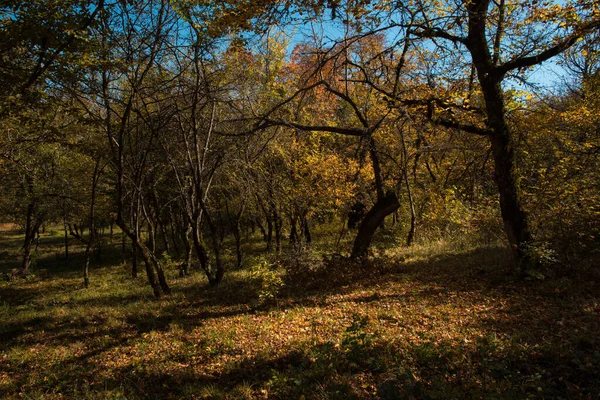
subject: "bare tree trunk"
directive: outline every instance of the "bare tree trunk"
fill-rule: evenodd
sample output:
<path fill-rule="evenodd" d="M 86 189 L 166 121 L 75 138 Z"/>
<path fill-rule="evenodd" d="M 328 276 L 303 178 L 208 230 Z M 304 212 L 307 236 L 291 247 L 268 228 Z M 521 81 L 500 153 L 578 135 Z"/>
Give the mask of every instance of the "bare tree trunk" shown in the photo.
<path fill-rule="evenodd" d="M 213 278 L 210 283 L 213 287 L 219 285 L 224 275 L 224 271 L 220 254 L 220 248 L 219 233 L 214 223 L 207 207 L 203 199 L 199 197 L 200 204 L 210 231 L 211 231 L 211 241 L 213 246 L 213 250 L 215 258 L 215 268 Z"/>
<path fill-rule="evenodd" d="M 156 221 L 155 226 L 155 230 L 160 236 L 162 240 L 164 245 L 164 249 L 167 254 L 171 254 L 171 251 L 166 230 L 166 226 L 165 222 L 163 218 L 161 218 L 160 206 L 157 195 L 155 190 L 152 190 L 151 195 L 152 202 L 154 210 L 155 218 Z"/>
<path fill-rule="evenodd" d="M 192 266 L 193 254 L 193 250 L 192 227 L 188 222 L 184 235 L 184 243 L 186 252 L 185 255 L 185 260 L 182 266 L 181 271 L 181 275 L 186 276 L 184 275 L 189 275 Z"/>
<path fill-rule="evenodd" d="M 263 237 L 264 242 L 268 242 L 268 239 L 267 232 L 264 227 L 260 219 L 261 218 L 257 216 L 256 219 L 256 227 L 257 225 Z M 254 224 L 252 227 L 252 233 L 254 233 Z"/>
<path fill-rule="evenodd" d="M 243 255 L 241 247 L 241 234 L 240 230 L 239 221 L 237 221 L 234 230 L 234 237 L 236 246 L 237 268 L 241 268 L 243 260 Z"/>
<path fill-rule="evenodd" d="M 378 202 L 382 200 L 385 197 L 383 181 L 380 163 L 375 141 L 372 135 L 369 138 L 369 152 L 372 163 L 372 167 L 374 172 L 375 182 L 377 197 Z M 385 217 L 381 222 L 381 229 L 385 229 Z"/>
<path fill-rule="evenodd" d="M 160 299 L 161 295 L 160 287 L 158 283 L 150 260 L 146 253 L 142 252 L 142 256 L 143 258 L 147 276 L 155 297 Z M 136 249 L 137 252 L 137 246 Z"/>
<path fill-rule="evenodd" d="M 297 230 L 297 217 L 296 217 L 293 212 L 292 214 L 289 219 L 290 219 L 290 232 L 289 241 L 290 245 L 294 246 L 298 245 L 299 240 L 299 236 Z"/>
<path fill-rule="evenodd" d="M 272 218 L 274 223 L 275 243 L 275 249 L 277 254 L 279 254 L 281 250 L 281 243 L 282 221 L 277 211 L 277 209 L 274 203 L 271 204 L 271 205 Z"/>
<path fill-rule="evenodd" d="M 138 260 L 138 251 L 132 240 L 131 244 L 132 260 L 132 266 L 131 275 L 133 279 L 137 278 L 138 274 L 138 264 L 137 266 Z"/>
<path fill-rule="evenodd" d="M 272 247 L 273 239 L 273 217 L 270 210 L 263 203 L 261 199 L 257 196 L 258 203 L 265 217 L 267 228 L 265 233 L 263 229 L 263 234 L 265 235 L 266 245 L 266 250 L 271 252 L 273 245 Z M 259 222 L 259 227 L 263 227 L 262 226 L 257 218 L 258 224 Z"/>
<path fill-rule="evenodd" d="M 266 247 L 267 251 L 271 251 L 273 247 L 273 222 L 270 216 L 266 218 L 267 224 L 267 243 Z"/>
<path fill-rule="evenodd" d="M 305 239 L 305 244 L 310 245 L 312 241 L 309 224 L 307 216 L 307 213 L 305 212 L 302 217 L 301 220 L 302 229 Z"/>
<path fill-rule="evenodd" d="M 89 222 L 89 236 L 87 242 L 85 253 L 85 257 L 86 259 L 83 270 L 83 275 L 85 289 L 89 287 L 89 274 L 90 254 L 90 250 L 92 246 L 95 241 L 96 232 L 95 223 L 95 214 L 96 192 L 97 185 L 99 177 L 100 169 L 100 160 L 98 159 L 95 164 L 94 170 L 92 178 L 91 197 L 90 207 Z"/>
<path fill-rule="evenodd" d="M 406 184 L 410 210 L 411 214 L 411 220 L 410 225 L 409 232 L 407 236 L 406 243 L 407 246 L 411 246 L 415 238 L 416 233 L 417 221 L 417 217 L 415 209 L 414 202 L 410 185 L 407 174 L 405 176 L 405 180 Z"/>
<path fill-rule="evenodd" d="M 502 24 L 498 28 L 493 56 L 489 51 L 486 33 L 486 14 L 489 1 L 479 1 L 469 3 L 468 48 L 471 54 L 480 84 L 485 103 L 488 127 L 492 130 L 490 137 L 495 169 L 495 180 L 499 191 L 501 212 L 505 230 L 519 269 L 524 272 L 532 262 L 525 251 L 527 244 L 533 239 L 528 222 L 528 217 L 522 205 L 519 189 L 514 147 L 511 130 L 507 122 L 503 90 L 501 84 L 506 72 L 498 70 L 496 66 L 498 59 L 498 54 L 502 32 Z"/>
<path fill-rule="evenodd" d="M 366 255 L 367 251 L 370 246 L 374 233 L 381 224 L 381 221 L 388 215 L 394 212 L 400 205 L 394 192 L 390 192 L 382 199 L 377 201 L 370 211 L 366 214 L 359 227 L 357 235 L 355 239 L 351 256 L 353 258 L 358 258 Z"/>
<path fill-rule="evenodd" d="M 63 211 L 63 221 L 64 237 L 65 257 L 66 262 L 68 265 L 69 259 L 69 241 L 67 225 L 66 210 L 65 208 Z M 63 209 L 65 206 L 63 201 L 63 203 Z"/>
<path fill-rule="evenodd" d="M 27 210 L 25 232 L 25 237 L 23 249 L 23 259 L 21 269 L 19 273 L 22 276 L 27 276 L 31 274 L 32 250 L 33 244 L 37 236 L 39 239 L 39 230 L 44 217 L 36 215 L 36 203 L 33 201 L 28 204 Z"/>
<path fill-rule="evenodd" d="M 33 231 L 33 227 L 34 223 L 33 219 L 35 204 L 30 202 L 27 209 L 26 221 L 25 232 L 25 239 L 23 249 L 23 259 L 21 269 L 21 274 L 24 276 L 28 276 L 31 272 L 30 273 L 31 257 L 31 250 L 34 238 L 35 238 L 35 232 Z"/>
<path fill-rule="evenodd" d="M 121 239 L 121 264 L 125 264 L 126 254 L 126 235 L 123 233 L 122 232 Z"/>
<path fill-rule="evenodd" d="M 160 286 L 164 294 L 170 294 L 170 288 L 167 282 L 165 274 L 161 264 L 159 263 L 154 254 L 154 253 L 150 252 L 150 256 L 152 260 L 153 265 L 156 270 Z"/>
<path fill-rule="evenodd" d="M 242 264 L 242 255 L 243 257 L 241 246 L 241 234 L 240 225 L 241 217 L 243 213 L 245 208 L 244 203 L 242 205 L 236 214 L 232 217 L 232 230 L 235 241 L 236 247 L 237 267 L 240 268 Z"/>
<path fill-rule="evenodd" d="M 408 236 L 407 234 L 406 245 L 411 246 L 414 240 L 416 233 L 417 219 L 411 187 L 408 175 L 408 168 L 409 162 L 408 157 L 408 153 L 405 140 L 404 135 L 402 128 L 400 128 L 399 131 L 401 139 L 402 150 L 403 154 L 403 176 L 407 190 L 407 193 L 411 215 L 411 221 Z M 417 159 L 415 162 L 413 171 L 417 170 L 416 169 L 416 165 Z"/>
<path fill-rule="evenodd" d="M 176 256 L 180 257 L 180 251 L 179 244 L 177 239 L 176 226 L 174 215 L 171 206 L 169 206 L 169 223 L 170 233 L 171 239 Z M 166 242 L 169 238 L 165 238 Z"/>

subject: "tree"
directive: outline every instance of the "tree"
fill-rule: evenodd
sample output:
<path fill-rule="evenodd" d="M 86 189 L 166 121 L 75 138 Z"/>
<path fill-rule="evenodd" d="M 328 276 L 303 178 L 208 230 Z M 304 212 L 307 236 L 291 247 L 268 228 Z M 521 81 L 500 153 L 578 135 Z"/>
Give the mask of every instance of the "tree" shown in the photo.
<path fill-rule="evenodd" d="M 36 96 L 31 97 L 31 92 L 35 92 L 37 87 L 43 87 L 43 80 L 51 75 L 56 83 L 66 78 L 81 66 L 87 45 L 89 30 L 97 21 L 98 14 L 104 9 L 105 1 L 100 0 L 95 4 L 80 0 L 62 2 L 36 1 L 23 2 L 11 0 L 2 3 L 0 7 L 0 55 L 0 85 L 5 101 L 7 96 L 13 96 L 12 101 L 3 105 L 14 109 L 18 103 L 17 96 L 26 96 L 35 101 Z M 3 108 L 3 112 L 7 112 L 8 108 Z"/>
<path fill-rule="evenodd" d="M 477 78 L 482 100 L 481 109 L 469 105 L 470 93 L 458 95 L 463 101 L 456 102 L 446 97 L 437 97 L 435 89 L 429 96 L 411 97 L 407 90 L 399 91 L 397 83 L 385 82 L 381 85 L 365 79 L 365 83 L 386 96 L 386 101 L 393 107 L 424 104 L 431 119 L 444 126 L 457 128 L 489 138 L 495 165 L 495 179 L 500 197 L 500 207 L 507 237 L 519 266 L 524 270 L 530 264 L 524 248 L 533 240 L 520 192 L 518 172 L 515 165 L 515 150 L 514 133 L 507 115 L 503 84 L 509 76 L 516 76 L 522 71 L 544 62 L 560 54 L 600 26 L 600 19 L 593 4 L 582 2 L 567 3 L 563 5 L 551 5 L 547 3 L 475 0 L 461 3 L 446 2 L 426 4 L 421 2 L 401 4 L 376 3 L 357 6 L 335 2 L 336 9 L 344 7 L 355 17 L 352 22 L 356 38 L 388 32 L 395 38 L 399 30 L 406 38 L 392 43 L 390 52 L 396 43 L 402 46 L 418 46 L 423 40 L 430 40 L 437 51 L 447 59 L 462 57 L 470 61 L 473 69 L 465 68 L 465 81 L 473 82 L 473 74 Z M 460 111 L 463 116 L 472 113 L 482 115 L 483 126 L 462 121 L 453 111 Z M 401 69 L 406 59 L 401 55 L 396 65 Z M 535 26 L 536 30 L 524 29 L 525 26 Z M 363 71 L 369 68 L 362 65 Z"/>

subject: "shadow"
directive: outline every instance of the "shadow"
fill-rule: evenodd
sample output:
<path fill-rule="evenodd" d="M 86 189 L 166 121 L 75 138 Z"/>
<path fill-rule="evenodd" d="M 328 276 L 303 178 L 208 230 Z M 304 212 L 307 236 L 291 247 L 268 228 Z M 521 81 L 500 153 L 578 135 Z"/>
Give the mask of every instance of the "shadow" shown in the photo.
<path fill-rule="evenodd" d="M 503 399 L 526 398 L 594 398 L 598 382 L 598 372 L 579 373 L 580 367 L 569 357 L 541 351 L 504 348 L 487 337 L 468 345 L 449 340 L 428 339 L 404 345 L 375 337 L 373 343 L 349 340 L 337 346 L 332 341 L 302 346 L 282 354 L 257 354 L 239 359 L 224 360 L 225 365 L 216 372 L 210 365 L 216 361 L 200 350 L 210 343 L 201 340 L 197 345 L 198 351 L 193 361 L 186 353 L 158 356 L 154 364 L 137 364 L 129 360 L 122 365 L 111 369 L 109 378 L 95 379 L 94 359 L 113 348 L 127 343 L 133 336 L 121 333 L 112 336 L 110 342 L 91 346 L 89 350 L 70 360 L 70 368 L 58 370 L 49 378 L 42 376 L 32 382 L 23 378 L 15 384 L 20 387 L 34 387 L 49 394 L 69 393 L 76 397 L 84 393 L 120 391 L 128 399 L 207 398 L 219 399 L 254 398 L 284 399 L 297 398 L 364 399 L 498 398 Z M 548 375 L 548 365 L 559 365 L 563 375 Z M 354 337 L 360 339 L 362 334 L 358 331 Z M 170 363 L 170 369 L 163 368 L 166 362 Z"/>
<path fill-rule="evenodd" d="M 128 398 L 190 398 L 190 394 L 220 390 L 225 398 L 238 398 L 237 386 L 248 386 L 255 395 L 267 390 L 270 398 L 314 398 L 316 386 L 331 398 L 432 398 L 441 394 L 456 398 L 481 398 L 500 393 L 502 398 L 544 397 L 549 398 L 590 398 L 600 386 L 600 342 L 596 333 L 600 330 L 597 281 L 582 281 L 574 274 L 571 280 L 520 281 L 509 266 L 510 254 L 503 247 L 488 247 L 435 255 L 414 261 L 398 259 L 376 259 L 345 272 L 346 264 L 326 270 L 313 281 L 309 275 L 289 285 L 279 296 L 276 304 L 257 305 L 255 287 L 245 278 L 229 274 L 218 288 L 211 288 L 196 276 L 174 280 L 172 297 L 154 301 L 141 294 L 108 295 L 98 298 L 73 300 L 69 307 L 115 307 L 121 310 L 117 322 L 99 314 L 79 318 L 48 316 L 32 318 L 20 324 L 3 324 L 0 328 L 0 349 L 9 349 L 15 346 L 42 344 L 58 346 L 85 340 L 86 350 L 67 361 L 68 368 L 56 368 L 50 383 L 22 376 L 15 382 L 17 386 L 41 387 L 53 394 L 57 384 L 90 382 L 89 390 L 123 389 Z M 204 368 L 215 358 L 204 350 L 212 344 L 201 340 L 191 345 L 199 357 L 195 362 L 189 354 L 175 354 L 184 365 L 162 373 L 158 368 L 136 366 L 130 361 L 115 370 L 108 381 L 98 382 L 94 376 L 97 357 L 151 332 L 169 333 L 174 326 L 186 333 L 210 320 L 247 314 L 314 306 L 332 306 L 345 302 L 368 305 L 414 303 L 427 307 L 445 306 L 454 301 L 452 296 L 464 296 L 464 306 L 473 307 L 474 318 L 460 327 L 467 332 L 484 332 L 488 335 L 471 343 L 424 337 L 412 342 L 394 342 L 375 339 L 377 348 L 333 348 L 324 344 L 303 345 L 282 355 L 278 353 L 251 356 L 231 360 L 217 371 Z M 0 300 L 12 307 L 31 304 L 40 293 L 40 286 L 21 284 L 0 287 Z M 48 279 L 41 281 L 50 295 L 73 291 L 78 285 L 66 285 L 63 280 Z M 377 397 L 351 380 L 363 374 L 377 390 Z M 149 310 L 126 307 L 137 302 L 150 304 Z M 13 364 L 6 372 L 18 376 L 23 370 Z M 68 276 L 72 270 L 52 270 L 59 276 Z M 359 358 L 351 362 L 348 358 L 357 351 Z M 37 331 L 44 331 L 43 335 L 32 335 Z"/>
<path fill-rule="evenodd" d="M 52 276 L 67 274 L 80 271 L 85 261 L 85 245 L 69 235 L 69 257 L 65 258 L 64 241 L 64 236 L 57 234 L 50 235 L 46 233 L 41 235 L 39 242 L 34 247 L 33 255 L 34 263 L 31 270 L 35 275 Z M 0 273 L 9 273 L 12 268 L 17 268 L 21 266 L 23 239 L 24 231 L 15 229 L 0 231 L 0 242 L 6 250 L 0 252 Z M 112 240 L 107 236 L 103 238 L 104 242 L 101 247 L 101 251 L 91 250 L 91 268 L 99 268 L 121 262 L 121 250 L 117 244 L 121 234 L 114 234 Z M 18 234 L 19 238 L 12 238 Z"/>
<path fill-rule="evenodd" d="M 13 307 L 29 305 L 36 309 L 40 309 L 53 304 L 37 304 L 33 301 L 39 298 L 41 294 L 48 294 L 55 295 L 72 292 L 83 287 L 83 283 L 67 283 L 60 281 L 46 279 L 42 280 L 35 280 L 24 282 L 18 285 L 6 285 L 0 286 L 0 304 L 4 304 Z"/>

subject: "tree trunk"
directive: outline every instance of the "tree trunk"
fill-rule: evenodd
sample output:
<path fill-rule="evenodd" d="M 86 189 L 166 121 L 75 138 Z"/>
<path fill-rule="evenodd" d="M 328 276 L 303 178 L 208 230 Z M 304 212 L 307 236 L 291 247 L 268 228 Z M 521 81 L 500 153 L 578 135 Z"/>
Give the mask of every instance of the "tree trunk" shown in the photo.
<path fill-rule="evenodd" d="M 294 246 L 299 244 L 299 236 L 297 230 L 297 217 L 295 216 L 290 216 L 290 232 L 289 241 L 290 245 Z"/>
<path fill-rule="evenodd" d="M 380 163 L 374 138 L 371 135 L 369 138 L 369 151 L 372 163 L 372 167 L 374 172 L 375 182 L 377 197 L 377 202 L 381 201 L 385 197 L 383 181 Z M 385 218 L 381 222 L 381 229 L 385 229 Z"/>
<path fill-rule="evenodd" d="M 66 264 L 68 264 L 69 260 L 69 242 L 67 226 L 66 217 L 66 210 L 63 214 L 63 222 L 64 238 L 65 256 Z M 63 206 L 64 208 L 64 203 Z"/>
<path fill-rule="evenodd" d="M 234 231 L 234 235 L 236 247 L 237 267 L 239 269 L 242 265 L 243 259 L 243 255 L 241 247 L 241 234 L 239 224 L 239 222 L 237 222 Z"/>
<path fill-rule="evenodd" d="M 407 187 L 407 192 L 409 201 L 409 205 L 411 214 L 411 219 L 409 231 L 406 241 L 406 246 L 411 246 L 415 238 L 416 233 L 417 221 L 417 217 L 414 204 L 414 201 L 408 180 L 406 181 Z"/>
<path fill-rule="evenodd" d="M 31 203 L 28 207 L 26 224 L 25 233 L 25 239 L 23 249 L 23 258 L 21 270 L 21 274 L 24 276 L 28 276 L 30 274 L 31 258 L 31 250 L 35 236 L 35 232 L 32 232 L 33 216 L 33 206 Z"/>
<path fill-rule="evenodd" d="M 138 274 L 138 268 L 137 264 L 138 260 L 138 251 L 132 240 L 131 244 L 132 258 L 132 270 L 131 274 L 133 279 L 137 278 Z"/>
<path fill-rule="evenodd" d="M 241 237 L 242 233 L 240 227 L 241 218 L 243 213 L 245 209 L 245 205 L 242 205 L 239 210 L 236 214 L 233 223 L 233 233 L 235 240 L 236 245 L 237 267 L 239 269 L 242 265 L 242 259 L 243 255 L 241 247 Z"/>
<path fill-rule="evenodd" d="M 186 221 L 186 228 L 183 233 L 184 244 L 185 248 L 185 260 L 180 270 L 180 275 L 185 276 L 189 275 L 192 266 L 193 248 L 192 227 L 190 223 Z"/>
<path fill-rule="evenodd" d="M 86 258 L 83 270 L 84 286 L 85 288 L 89 288 L 89 265 L 90 263 L 89 250 L 86 249 Z"/>
<path fill-rule="evenodd" d="M 18 275 L 27 276 L 31 274 L 31 269 L 32 255 L 31 257 L 33 243 L 39 234 L 38 232 L 43 219 L 36 215 L 36 203 L 33 201 L 29 203 L 27 209 L 25 235 L 23 250 L 23 258 L 21 270 Z"/>
<path fill-rule="evenodd" d="M 174 251 L 177 257 L 181 256 L 180 255 L 180 251 L 179 244 L 177 238 L 176 225 L 176 221 L 171 207 L 169 205 L 169 224 L 171 240 L 172 242 Z"/>
<path fill-rule="evenodd" d="M 416 234 L 417 218 L 410 182 L 408 174 L 408 167 L 409 163 L 408 157 L 408 153 L 405 140 L 404 135 L 402 128 L 400 128 L 399 131 L 401 139 L 403 159 L 403 177 L 405 181 L 411 216 L 410 228 L 407 236 L 406 243 L 407 246 L 411 246 L 414 240 Z M 415 161 L 413 169 L 413 174 L 415 174 L 415 183 L 416 181 L 416 175 L 415 173 L 417 165 L 417 160 L 415 157 Z M 397 216 L 397 211 L 395 211 L 393 216 Z"/>
<path fill-rule="evenodd" d="M 490 137 L 495 169 L 495 180 L 499 190 L 501 211 L 506 234 L 518 267 L 523 273 L 530 263 L 525 250 L 527 243 L 531 241 L 532 237 L 528 224 L 527 216 L 522 206 L 518 186 L 518 174 L 515 163 L 515 155 L 512 140 L 512 133 L 507 123 L 503 89 L 501 85 L 504 78 L 504 72 L 498 70 L 496 66 L 498 61 L 496 51 L 494 55 L 490 54 L 486 32 L 486 18 L 489 1 L 469 2 L 469 14 L 467 46 L 470 51 L 484 97 L 487 117 L 487 125 L 492 131 Z"/>
<path fill-rule="evenodd" d="M 170 288 L 167 282 L 165 274 L 161 264 L 160 263 L 153 252 L 148 251 L 148 255 L 152 262 L 157 274 L 160 286 L 164 294 L 170 294 Z"/>
<path fill-rule="evenodd" d="M 263 237 L 263 241 L 268 242 L 268 238 L 267 233 L 260 219 L 261 218 L 257 216 L 255 220 L 256 220 L 256 227 L 257 225 Z M 254 233 L 254 225 L 252 225 L 252 233 Z"/>
<path fill-rule="evenodd" d="M 275 239 L 276 253 L 279 254 L 281 249 L 281 239 L 282 225 L 282 220 L 280 216 L 278 214 L 275 206 L 273 204 L 272 208 L 273 218 L 274 223 Z"/>
<path fill-rule="evenodd" d="M 91 195 L 90 209 L 89 220 L 89 235 L 86 247 L 85 254 L 85 258 L 86 258 L 83 270 L 83 275 L 85 289 L 89 287 L 89 274 L 90 254 L 90 250 L 95 241 L 96 232 L 95 223 L 95 214 L 96 192 L 97 185 L 99 177 L 100 169 L 100 160 L 98 159 L 95 164 L 92 180 Z"/>
<path fill-rule="evenodd" d="M 213 276 L 210 282 L 211 286 L 216 286 L 220 284 L 224 275 L 224 271 L 220 254 L 220 240 L 219 233 L 217 227 L 214 223 L 211 215 L 203 199 L 199 196 L 200 205 L 205 217 L 208 226 L 211 233 L 211 241 L 213 246 L 213 250 L 215 258 L 215 268 L 213 272 Z"/>
<path fill-rule="evenodd" d="M 267 223 L 267 243 L 266 247 L 267 251 L 271 251 L 273 246 L 272 244 L 273 242 L 273 223 L 271 217 L 267 217 L 266 219 Z"/>
<path fill-rule="evenodd" d="M 308 213 L 304 213 L 301 219 L 301 224 L 303 233 L 304 235 L 306 245 L 310 245 L 312 241 L 308 219 L 306 215 Z"/>
<path fill-rule="evenodd" d="M 351 256 L 353 258 L 357 258 L 365 256 L 370 245 L 374 234 L 386 216 L 394 212 L 400 205 L 398 200 L 396 194 L 392 192 L 388 192 L 386 196 L 376 202 L 370 211 L 366 214 L 359 227 L 357 235 L 355 239 Z"/>
<path fill-rule="evenodd" d="M 201 267 L 204 271 L 211 286 L 217 286 L 220 282 L 218 275 L 214 268 L 211 266 L 207 251 L 202 238 L 199 225 L 200 219 L 199 217 L 195 217 L 196 222 L 194 224 L 192 228 L 192 234 L 194 245 Z"/>
<path fill-rule="evenodd" d="M 148 260 L 150 261 L 150 267 L 154 269 L 152 276 L 156 275 L 158 277 L 158 281 L 160 288 L 164 294 L 170 294 L 170 288 L 166 280 L 162 266 L 156 256 L 157 249 L 156 238 L 156 221 L 153 221 L 150 214 L 146 211 L 146 209 L 142 204 L 142 208 L 148 227 L 148 246 L 142 245 L 139 233 L 136 238 L 136 244 L 141 252 L 145 262 Z M 149 274 L 148 276 L 149 280 L 151 277 Z"/>
<path fill-rule="evenodd" d="M 151 198 L 155 216 L 155 235 L 159 234 L 163 242 L 164 246 L 164 250 L 167 254 L 171 254 L 171 251 L 166 230 L 166 226 L 165 222 L 163 218 L 161 218 L 160 206 L 157 195 L 155 190 L 151 190 Z"/>
<path fill-rule="evenodd" d="M 264 233 L 264 229 L 260 223 L 260 220 L 257 218 L 258 223 L 265 236 L 266 244 L 266 251 L 272 251 L 273 233 L 273 217 L 271 213 L 271 210 L 266 207 L 263 203 L 261 199 L 257 196 L 258 203 L 262 211 L 265 216 L 267 226 L 266 233 Z"/>
<path fill-rule="evenodd" d="M 154 295 L 157 299 L 161 297 L 161 293 L 159 284 L 157 282 L 153 267 L 152 268 L 151 262 L 146 253 L 142 252 L 142 256 L 144 261 L 146 273 Z"/>
<path fill-rule="evenodd" d="M 525 270 L 529 261 L 524 253 L 525 245 L 533 239 L 529 228 L 527 216 L 522 207 L 521 200 L 518 191 L 517 179 L 514 162 L 514 152 L 510 145 L 510 135 L 508 131 L 501 134 L 494 134 L 491 139 L 495 166 L 495 172 L 494 177 L 499 190 L 501 211 L 505 230 L 510 244 L 517 261 L 518 267 Z"/>
<path fill-rule="evenodd" d="M 125 264 L 126 258 L 125 251 L 126 253 L 126 236 L 123 232 L 122 234 L 121 241 L 121 264 Z"/>
<path fill-rule="evenodd" d="M 493 132 L 490 138 L 494 162 L 494 178 L 499 191 L 501 212 L 506 234 L 518 267 L 522 272 L 527 269 L 530 262 L 525 251 L 526 244 L 533 239 L 529 227 L 527 215 L 522 206 L 522 202 L 519 194 L 518 179 L 518 173 L 515 162 L 515 154 L 512 141 L 512 133 L 506 121 L 504 100 L 500 82 L 492 80 L 485 76 L 480 76 L 481 85 L 486 103 L 486 109 L 488 117 L 488 124 Z"/>

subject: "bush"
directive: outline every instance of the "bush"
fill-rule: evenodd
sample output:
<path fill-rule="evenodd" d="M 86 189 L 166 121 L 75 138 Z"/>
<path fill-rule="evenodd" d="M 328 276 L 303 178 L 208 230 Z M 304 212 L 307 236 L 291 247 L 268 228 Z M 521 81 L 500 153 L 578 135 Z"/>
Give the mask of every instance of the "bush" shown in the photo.
<path fill-rule="evenodd" d="M 279 266 L 275 263 L 272 263 L 266 260 L 262 260 L 253 266 L 251 270 L 250 275 L 253 279 L 255 283 L 255 289 L 259 304 L 263 304 L 276 299 L 280 291 L 283 287 L 284 283 L 277 270 Z"/>

